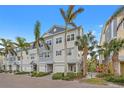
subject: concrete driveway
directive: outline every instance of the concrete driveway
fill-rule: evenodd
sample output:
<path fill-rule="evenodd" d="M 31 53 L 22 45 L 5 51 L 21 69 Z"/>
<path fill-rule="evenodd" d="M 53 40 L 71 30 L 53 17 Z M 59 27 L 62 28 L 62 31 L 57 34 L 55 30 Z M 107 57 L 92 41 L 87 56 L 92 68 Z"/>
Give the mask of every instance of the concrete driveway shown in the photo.
<path fill-rule="evenodd" d="M 53 80 L 51 79 L 51 75 L 50 75 L 43 77 L 38 78 L 27 76 L 29 75 L 17 75 L 2 73 L 0 73 L 0 88 L 102 88 L 102 87 L 106 88 L 110 87 L 108 88 L 117 87 L 115 88 L 120 87 L 122 86 L 105 85 L 96 85 L 84 83 L 79 83 L 79 81 L 69 81 L 57 80 Z"/>

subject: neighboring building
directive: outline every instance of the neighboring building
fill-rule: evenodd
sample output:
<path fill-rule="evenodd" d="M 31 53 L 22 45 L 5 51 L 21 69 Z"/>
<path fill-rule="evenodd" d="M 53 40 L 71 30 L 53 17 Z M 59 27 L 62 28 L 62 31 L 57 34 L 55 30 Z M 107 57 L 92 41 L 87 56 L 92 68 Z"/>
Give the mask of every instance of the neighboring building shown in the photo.
<path fill-rule="evenodd" d="M 63 27 L 54 25 L 53 27 L 46 32 L 43 36 L 44 37 L 47 44 L 49 45 L 50 49 L 50 50 L 45 49 L 45 48 L 42 44 L 40 48 L 40 53 L 39 57 L 40 59 L 39 70 L 45 72 L 54 72 L 52 73 L 59 72 L 64 72 L 64 57 L 65 53 L 64 44 L 65 44 L 64 39 L 65 34 L 64 30 L 65 28 Z M 67 60 L 68 66 L 67 68 L 68 72 L 77 72 L 81 71 L 81 66 L 82 58 L 79 53 L 78 48 L 79 47 L 75 46 L 76 37 L 80 35 L 81 37 L 82 33 L 82 28 L 80 27 L 77 28 L 80 30 L 74 29 L 70 29 L 67 33 Z M 30 48 L 29 50 L 28 48 L 28 54 L 26 54 L 23 50 L 23 71 L 33 71 L 37 69 L 37 53 L 36 49 L 34 49 Z M 4 58 L 3 65 L 2 63 L 4 70 L 6 65 L 7 69 L 8 70 L 20 70 L 20 64 L 21 66 L 20 57 L 20 52 L 17 48 L 16 50 L 17 52 L 17 56 L 14 56 L 8 55 L 7 58 Z"/>
<path fill-rule="evenodd" d="M 119 38 L 124 39 L 124 22 L 122 23 L 117 32 L 117 28 L 122 18 L 124 18 L 124 11 L 121 12 L 121 13 L 117 15 L 117 17 L 112 20 L 111 23 L 110 23 L 104 27 L 102 32 L 101 35 L 100 41 L 100 45 L 103 45 L 104 42 L 109 42 L 113 39 L 115 38 Z M 119 70 L 120 74 L 123 74 L 124 76 L 124 50 L 121 50 L 119 53 L 119 57 L 120 63 L 119 67 L 120 71 Z M 102 60 L 104 60 L 103 56 L 100 56 L 100 63 L 105 62 Z M 109 58 L 111 59 L 111 54 Z"/>
<path fill-rule="evenodd" d="M 0 71 L 2 68 L 3 60 L 3 56 L 1 54 L 0 56 Z"/>

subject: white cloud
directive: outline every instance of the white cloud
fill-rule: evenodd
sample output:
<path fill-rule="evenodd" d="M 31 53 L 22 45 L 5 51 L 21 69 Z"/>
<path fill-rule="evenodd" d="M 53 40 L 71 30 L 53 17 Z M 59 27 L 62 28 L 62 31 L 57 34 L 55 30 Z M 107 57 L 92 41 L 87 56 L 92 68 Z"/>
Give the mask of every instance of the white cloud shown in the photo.
<path fill-rule="evenodd" d="M 96 35 L 96 31 L 94 29 L 92 32 L 93 35 Z"/>
<path fill-rule="evenodd" d="M 104 27 L 103 26 L 103 24 L 99 25 L 100 28 Z"/>

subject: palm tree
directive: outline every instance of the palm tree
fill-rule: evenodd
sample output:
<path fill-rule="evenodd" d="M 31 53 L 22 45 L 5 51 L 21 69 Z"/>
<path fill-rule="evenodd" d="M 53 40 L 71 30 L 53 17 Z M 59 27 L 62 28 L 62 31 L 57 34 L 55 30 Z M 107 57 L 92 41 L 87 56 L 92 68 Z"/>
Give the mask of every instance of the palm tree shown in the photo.
<path fill-rule="evenodd" d="M 0 50 L 0 54 L 4 55 L 6 59 L 8 54 L 15 55 L 16 55 L 16 53 L 14 49 L 15 47 L 12 41 L 8 39 L 2 39 L 4 38 L 0 39 L 1 43 L 0 41 L 0 46 L 2 46 L 3 47 L 1 51 Z"/>
<path fill-rule="evenodd" d="M 27 49 L 30 45 L 30 44 L 26 42 L 26 39 L 21 37 L 17 37 L 16 40 L 16 41 L 15 45 L 20 49 L 21 57 L 21 71 L 23 71 L 22 67 L 23 63 L 22 60 L 23 62 L 23 54 L 22 56 L 24 50 L 27 54 Z"/>
<path fill-rule="evenodd" d="M 119 69 L 119 62 L 120 64 L 119 59 L 119 51 L 124 48 L 124 39 L 113 39 L 110 43 L 110 50 L 112 54 L 112 60 L 114 72 L 114 75 L 118 76 L 119 74 L 120 76 Z"/>
<path fill-rule="evenodd" d="M 106 66 L 105 73 L 108 73 L 108 64 L 110 53 L 110 44 L 108 42 L 104 42 L 103 45 L 99 46 L 98 44 L 97 48 L 98 50 L 97 51 L 99 55 L 99 56 L 103 56 L 104 58 L 104 65 Z"/>
<path fill-rule="evenodd" d="M 43 45 L 45 45 L 43 46 L 47 49 L 49 49 L 49 46 L 47 45 L 43 36 L 41 36 L 40 31 L 40 22 L 38 20 L 35 25 L 34 33 L 35 39 L 35 41 L 33 43 L 33 48 L 36 48 L 37 50 L 37 72 L 39 72 L 39 66 L 40 58 L 39 60 L 40 51 L 39 53 L 41 44 Z"/>
<path fill-rule="evenodd" d="M 116 18 L 124 9 L 124 6 L 122 6 L 118 8 L 117 11 L 116 10 L 106 23 L 105 26 L 105 30 L 103 31 L 106 31 L 107 24 L 108 26 L 112 21 L 115 17 Z M 118 29 L 120 25 L 118 25 L 117 29 L 118 31 Z M 122 22 L 121 20 L 119 24 L 123 23 Z M 120 19 L 123 20 L 124 20 L 124 18 Z"/>
<path fill-rule="evenodd" d="M 119 28 L 122 24 L 124 21 L 124 17 L 122 18 L 121 19 L 117 26 L 116 32 L 117 32 Z"/>
<path fill-rule="evenodd" d="M 64 41 L 65 39 L 64 43 L 65 42 L 64 46 L 65 52 L 65 58 L 64 56 L 65 61 L 64 74 L 66 77 L 67 73 L 67 55 L 66 57 L 67 51 L 67 43 L 66 39 L 68 28 L 68 26 L 71 26 L 77 28 L 77 27 L 74 22 L 73 22 L 75 18 L 76 18 L 78 14 L 82 13 L 84 10 L 83 8 L 80 8 L 75 11 L 74 10 L 74 6 L 73 5 L 69 6 L 69 7 L 67 11 L 64 11 L 61 7 L 60 12 L 64 20 L 65 24 L 65 34 L 64 38 L 65 36 Z"/>
<path fill-rule="evenodd" d="M 90 51 L 94 49 L 97 43 L 97 41 L 95 39 L 94 34 L 93 36 L 92 32 L 88 32 L 90 33 L 85 34 L 84 33 L 82 37 L 78 36 L 80 37 L 77 37 L 77 41 L 75 43 L 78 47 L 79 50 L 83 52 L 83 76 L 86 76 L 87 72 L 87 66 L 86 65 L 87 61 L 87 57 Z"/>

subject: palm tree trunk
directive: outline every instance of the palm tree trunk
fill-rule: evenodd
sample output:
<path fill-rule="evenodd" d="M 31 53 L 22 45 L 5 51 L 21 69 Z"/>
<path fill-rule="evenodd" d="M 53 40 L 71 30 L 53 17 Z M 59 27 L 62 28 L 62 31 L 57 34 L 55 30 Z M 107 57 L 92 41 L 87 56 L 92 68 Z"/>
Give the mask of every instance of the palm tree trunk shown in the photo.
<path fill-rule="evenodd" d="M 108 57 L 109 56 L 105 57 L 105 64 L 103 65 L 105 65 L 104 69 L 104 73 L 106 73 L 107 75 L 108 71 Z"/>
<path fill-rule="evenodd" d="M 39 60 L 40 62 L 39 57 L 39 47 L 37 47 L 37 72 L 39 72 Z"/>
<path fill-rule="evenodd" d="M 115 76 L 119 76 L 120 75 L 120 71 L 119 64 L 120 63 L 118 57 L 118 53 L 114 53 L 112 57 L 112 62 L 114 74 Z"/>
<path fill-rule="evenodd" d="M 65 65 L 64 70 L 64 76 L 68 75 L 67 74 L 67 65 L 68 67 L 67 60 L 67 43 L 66 39 L 67 31 L 67 24 L 66 22 L 65 31 L 65 44 L 64 45 L 65 53 L 64 57 L 65 61 L 64 63 L 65 63 L 64 67 Z"/>
<path fill-rule="evenodd" d="M 88 53 L 87 49 L 84 49 L 83 62 L 83 76 L 85 77 L 87 73 L 87 65 L 86 67 L 87 59 L 87 51 Z"/>
<path fill-rule="evenodd" d="M 5 63 L 5 71 L 7 71 L 7 55 L 5 55 L 5 60 L 6 58 Z"/>
<path fill-rule="evenodd" d="M 22 53 L 23 51 L 21 49 L 21 73 L 23 70 L 23 62 L 22 64 L 23 58 Z"/>

